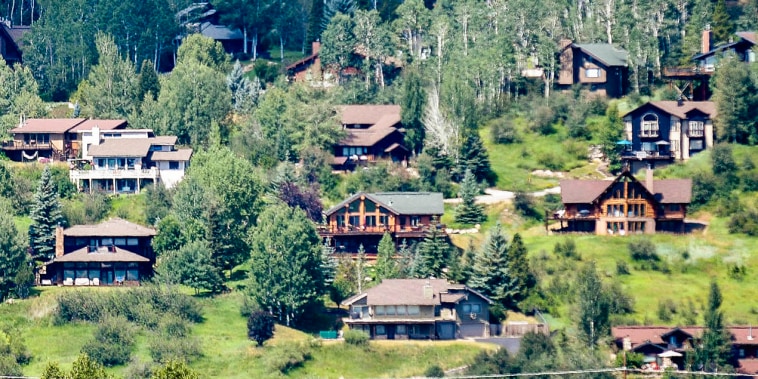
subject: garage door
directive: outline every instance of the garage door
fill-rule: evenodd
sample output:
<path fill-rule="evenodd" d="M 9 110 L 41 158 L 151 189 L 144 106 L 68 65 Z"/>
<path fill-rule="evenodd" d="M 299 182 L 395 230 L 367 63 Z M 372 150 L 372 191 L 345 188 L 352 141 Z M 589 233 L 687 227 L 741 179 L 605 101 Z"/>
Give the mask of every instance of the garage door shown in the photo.
<path fill-rule="evenodd" d="M 460 331 L 461 337 L 465 338 L 476 337 L 481 337 L 485 336 L 485 332 L 484 328 L 488 325 L 484 324 L 461 324 L 460 327 Z"/>

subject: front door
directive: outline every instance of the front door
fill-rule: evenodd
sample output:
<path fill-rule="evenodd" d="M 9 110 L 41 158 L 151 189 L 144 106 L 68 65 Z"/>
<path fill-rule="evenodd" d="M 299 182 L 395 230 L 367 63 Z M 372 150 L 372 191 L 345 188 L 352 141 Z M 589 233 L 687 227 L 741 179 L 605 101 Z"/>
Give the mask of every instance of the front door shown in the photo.
<path fill-rule="evenodd" d="M 396 326 L 394 325 L 388 325 L 386 326 L 387 338 L 389 340 L 394 340 L 395 338 Z"/>

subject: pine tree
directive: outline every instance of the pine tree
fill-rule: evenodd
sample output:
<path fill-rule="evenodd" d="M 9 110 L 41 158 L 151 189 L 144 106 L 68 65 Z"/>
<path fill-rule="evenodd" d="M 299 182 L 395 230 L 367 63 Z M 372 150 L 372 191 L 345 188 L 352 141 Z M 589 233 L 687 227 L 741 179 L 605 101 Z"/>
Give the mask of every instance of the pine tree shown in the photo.
<path fill-rule="evenodd" d="M 402 120 L 403 126 L 406 130 L 405 140 L 407 146 L 411 149 L 414 154 L 418 154 L 422 151 L 425 134 L 424 126 L 421 120 L 423 116 L 426 103 L 426 93 L 424 89 L 424 82 L 417 66 L 411 66 L 405 73 L 403 85 L 403 95 L 402 99 L 403 103 L 402 110 Z"/>
<path fill-rule="evenodd" d="M 356 272 L 355 276 L 356 280 L 356 285 L 359 293 L 363 293 L 363 284 L 365 276 L 365 261 L 366 263 L 365 250 L 363 244 L 361 243 L 358 250 L 355 268 Z"/>
<path fill-rule="evenodd" d="M 456 207 L 455 214 L 455 220 L 456 222 L 470 225 L 480 223 L 486 220 L 482 207 L 475 203 L 475 198 L 479 191 L 475 176 L 471 170 L 466 170 L 463 180 L 460 187 L 460 196 L 462 200 L 461 204 Z"/>
<path fill-rule="evenodd" d="M 2 302 L 9 293 L 13 287 L 17 286 L 16 279 L 27 264 L 27 256 L 17 229 L 16 228 L 12 215 L 0 212 L 0 302 Z"/>
<path fill-rule="evenodd" d="M 512 307 L 517 307 L 518 302 L 528 297 L 528 292 L 534 285 L 534 280 L 530 270 L 527 258 L 527 250 L 520 235 L 517 232 L 513 237 L 511 243 L 508 248 L 506 259 L 509 272 L 514 281 L 514 288 L 512 296 L 508 300 L 508 305 Z"/>
<path fill-rule="evenodd" d="M 507 240 L 499 221 L 488 233 L 484 243 L 477 253 L 474 258 L 472 274 L 468 282 L 469 286 L 480 291 L 498 303 L 505 305 L 512 296 L 515 290 L 516 281 L 514 277 L 510 274 L 506 259 L 508 247 Z"/>
<path fill-rule="evenodd" d="M 458 174 L 464 173 L 470 169 L 478 182 L 486 182 L 490 184 L 494 182 L 494 175 L 491 168 L 487 152 L 477 132 L 475 131 L 468 131 L 464 137 L 459 153 L 459 162 L 457 168 Z"/>
<path fill-rule="evenodd" d="M 395 278 L 398 274 L 397 265 L 394 258 L 396 252 L 394 243 L 389 233 L 385 232 L 385 233 L 379 243 L 378 248 L 377 260 L 375 266 L 376 276 L 378 280 Z"/>
<path fill-rule="evenodd" d="M 708 307 L 704 316 L 705 327 L 702 335 L 701 344 L 697 349 L 695 353 L 695 365 L 694 369 L 710 372 L 720 371 L 726 366 L 730 364 L 731 354 L 730 350 L 731 346 L 730 336 L 724 324 L 723 318 L 723 314 L 720 310 L 722 299 L 721 293 L 717 283 L 715 281 L 711 283 L 708 302 Z"/>
<path fill-rule="evenodd" d="M 320 39 L 323 29 L 322 25 L 322 21 L 324 17 L 324 0 L 312 0 L 311 12 L 307 32 L 306 43 L 317 41 Z"/>
<path fill-rule="evenodd" d="M 29 233 L 30 245 L 35 259 L 49 260 L 53 258 L 55 250 L 55 227 L 63 225 L 64 221 L 61 211 L 61 206 L 49 166 L 45 166 L 36 192 L 34 196 L 34 204 L 30 215 L 32 222 L 29 228 Z"/>
<path fill-rule="evenodd" d="M 331 239 L 327 238 L 322 246 L 322 255 L 321 259 L 322 261 L 321 268 L 322 274 L 324 281 L 325 286 L 330 286 L 334 283 L 339 263 L 337 258 L 335 254 L 335 248 L 331 246 Z"/>
<path fill-rule="evenodd" d="M 712 17 L 713 36 L 717 43 L 724 43 L 729 41 L 735 31 L 735 26 L 732 22 L 726 7 L 725 0 L 718 0 L 714 9 Z"/>
<path fill-rule="evenodd" d="M 399 248 L 398 252 L 400 259 L 398 270 L 398 278 L 415 278 L 419 276 L 417 274 L 418 270 L 418 263 L 417 255 L 415 251 L 412 247 L 407 244 L 406 240 L 403 240 Z"/>
<path fill-rule="evenodd" d="M 142 63 L 138 79 L 138 100 L 143 101 L 146 95 L 150 94 L 152 100 L 156 100 L 160 91 L 160 82 L 156 71 L 155 71 L 153 62 L 149 60 L 144 60 Z"/>
<path fill-rule="evenodd" d="M 248 114 L 252 112 L 260 94 L 261 90 L 260 85 L 260 81 L 257 77 L 251 82 L 245 75 L 239 60 L 236 60 L 231 72 L 227 75 L 226 82 L 232 94 L 232 105 L 234 110 L 239 113 Z"/>
<path fill-rule="evenodd" d="M 449 260 L 451 248 L 450 244 L 447 240 L 447 236 L 440 232 L 437 221 L 434 219 L 425 236 L 423 241 L 418 244 L 417 253 L 419 261 L 417 275 L 423 278 L 435 277 L 438 278 L 442 277 L 443 271 Z"/>

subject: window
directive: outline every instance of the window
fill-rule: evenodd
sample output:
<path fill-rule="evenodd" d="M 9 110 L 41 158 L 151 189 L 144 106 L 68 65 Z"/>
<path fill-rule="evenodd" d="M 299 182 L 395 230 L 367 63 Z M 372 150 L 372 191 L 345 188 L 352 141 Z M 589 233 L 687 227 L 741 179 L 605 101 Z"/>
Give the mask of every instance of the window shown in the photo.
<path fill-rule="evenodd" d="M 671 143 L 671 150 L 674 152 L 676 152 L 680 150 L 680 142 L 677 140 L 672 140 Z"/>
<path fill-rule="evenodd" d="M 704 135 L 704 122 L 702 121 L 689 121 L 689 136 L 694 137 L 703 137 Z"/>
<path fill-rule="evenodd" d="M 385 326 L 383 325 L 377 325 L 375 330 L 377 335 L 382 335 L 386 334 Z"/>
<path fill-rule="evenodd" d="M 420 307 L 417 305 L 408 305 L 407 308 L 407 314 L 410 315 L 419 315 L 420 313 Z"/>
<path fill-rule="evenodd" d="M 374 213 L 376 210 L 376 204 L 373 202 L 366 199 L 364 202 L 365 213 Z"/>
<path fill-rule="evenodd" d="M 470 313 L 471 311 L 471 305 L 469 304 L 463 304 L 462 307 L 462 312 L 465 313 Z"/>
<path fill-rule="evenodd" d="M 384 215 L 382 215 L 379 217 L 379 221 L 380 225 L 382 225 L 386 226 L 388 223 L 388 216 Z"/>
<path fill-rule="evenodd" d="M 585 69 L 585 76 L 588 78 L 599 78 L 600 76 L 600 69 L 596 68 Z"/>
<path fill-rule="evenodd" d="M 655 143 L 651 142 L 643 142 L 642 145 L 642 150 L 648 152 L 653 152 L 657 151 L 657 147 L 656 147 Z"/>
<path fill-rule="evenodd" d="M 376 226 L 376 216 L 372 215 L 373 216 L 366 216 L 365 219 L 365 226 Z"/>
<path fill-rule="evenodd" d="M 360 216 L 356 215 L 354 216 L 349 216 L 349 224 L 352 226 L 356 226 L 360 225 Z"/>
<path fill-rule="evenodd" d="M 671 204 L 669 207 L 669 211 L 674 212 L 679 212 L 681 209 L 679 204 Z"/>
<path fill-rule="evenodd" d="M 411 226 L 418 226 L 420 221 L 420 217 L 418 216 L 411 216 L 410 219 Z"/>
<path fill-rule="evenodd" d="M 744 358 L 745 356 L 745 349 L 739 349 L 739 356 L 740 358 Z"/>
<path fill-rule="evenodd" d="M 657 137 L 659 130 L 658 119 L 657 115 L 653 114 L 645 114 L 642 119 L 642 126 L 640 136 L 643 137 Z"/>
<path fill-rule="evenodd" d="M 680 121 L 676 121 L 673 119 L 672 118 L 671 125 L 671 131 L 674 132 L 679 132 L 680 125 Z"/>
<path fill-rule="evenodd" d="M 396 309 L 394 305 L 390 305 L 385 307 L 386 313 L 386 315 L 390 316 L 394 316 L 396 313 Z"/>
<path fill-rule="evenodd" d="M 114 244 L 118 246 L 125 246 L 126 244 L 126 239 L 124 238 L 115 238 L 114 240 Z"/>
<path fill-rule="evenodd" d="M 694 140 L 690 140 L 690 150 L 703 150 L 704 146 L 704 141 L 702 140 L 696 140 L 692 139 Z"/>
<path fill-rule="evenodd" d="M 375 306 L 374 311 L 375 311 L 375 315 L 380 316 L 386 315 L 385 314 L 385 307 L 383 306 Z"/>
<path fill-rule="evenodd" d="M 169 161 L 169 169 L 172 170 L 178 170 L 179 168 L 179 162 L 177 161 Z"/>
<path fill-rule="evenodd" d="M 103 238 L 101 241 L 101 246 L 109 246 L 113 245 L 113 239 L 111 238 Z"/>
<path fill-rule="evenodd" d="M 136 238 L 128 238 L 127 241 L 127 245 L 130 246 L 135 246 L 139 245 L 139 240 Z"/>
<path fill-rule="evenodd" d="M 404 305 L 398 305 L 396 308 L 396 313 L 399 317 L 400 316 L 406 315 L 406 306 Z"/>
<path fill-rule="evenodd" d="M 407 334 L 407 330 L 406 325 L 397 325 L 396 328 L 396 334 L 404 335 Z"/>
<path fill-rule="evenodd" d="M 472 304 L 471 307 L 471 312 L 474 313 L 480 313 L 481 311 L 481 305 L 479 304 Z"/>
<path fill-rule="evenodd" d="M 130 169 L 130 170 L 135 168 L 136 158 L 128 158 L 126 163 L 127 168 Z"/>

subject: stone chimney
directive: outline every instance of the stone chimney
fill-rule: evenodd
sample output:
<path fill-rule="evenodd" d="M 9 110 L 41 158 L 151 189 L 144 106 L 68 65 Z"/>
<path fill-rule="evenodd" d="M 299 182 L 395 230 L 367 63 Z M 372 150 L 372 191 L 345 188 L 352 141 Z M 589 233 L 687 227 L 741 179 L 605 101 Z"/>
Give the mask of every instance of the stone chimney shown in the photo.
<path fill-rule="evenodd" d="M 427 281 L 425 285 L 423 287 L 423 298 L 426 299 L 433 299 L 434 295 L 432 286 L 431 286 L 429 281 Z"/>
<path fill-rule="evenodd" d="M 320 49 L 320 41 L 317 40 L 312 42 L 312 54 L 316 54 L 319 53 Z"/>
<path fill-rule="evenodd" d="M 653 176 L 654 171 L 652 165 L 649 165 L 646 171 L 646 180 L 645 184 L 647 188 L 650 193 L 655 194 L 654 187 L 654 174 Z"/>
<path fill-rule="evenodd" d="M 703 31 L 702 38 L 701 53 L 706 53 L 710 51 L 711 50 L 712 34 L 710 24 L 706 24 L 706 26 L 704 30 Z"/>
<path fill-rule="evenodd" d="M 58 225 L 55 230 L 55 257 L 62 257 L 64 254 L 64 241 L 63 230 L 64 230 L 62 226 Z"/>

